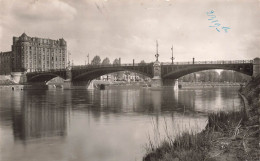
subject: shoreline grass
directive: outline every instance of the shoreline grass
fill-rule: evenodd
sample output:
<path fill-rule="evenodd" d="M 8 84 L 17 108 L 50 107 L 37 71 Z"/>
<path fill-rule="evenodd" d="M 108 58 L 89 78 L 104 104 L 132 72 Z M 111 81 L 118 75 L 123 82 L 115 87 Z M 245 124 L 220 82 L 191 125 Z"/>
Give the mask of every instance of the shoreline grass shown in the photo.
<path fill-rule="evenodd" d="M 243 111 L 239 111 L 235 112 L 221 112 L 209 114 L 208 119 L 208 123 L 205 129 L 201 133 L 186 132 L 179 134 L 174 140 L 168 137 L 162 143 L 159 147 L 154 146 L 150 140 L 150 149 L 147 150 L 148 154 L 142 159 L 145 161 L 167 161 L 174 160 L 193 161 L 212 160 L 208 154 L 209 150 L 216 138 L 225 136 L 232 137 L 236 138 L 238 135 L 238 131 L 241 124 L 243 122 L 241 118 L 245 117 Z"/>
<path fill-rule="evenodd" d="M 243 108 L 239 111 L 210 113 L 208 116 L 208 123 L 205 129 L 199 133 L 185 132 L 178 135 L 175 139 L 168 137 L 157 147 L 150 142 L 150 146 L 147 150 L 147 154 L 144 156 L 143 161 L 212 161 L 235 160 L 250 160 L 254 161 L 259 160 L 260 156 L 259 143 L 259 134 L 260 94 L 260 76 L 250 82 L 240 91 L 248 101 L 248 107 Z"/>

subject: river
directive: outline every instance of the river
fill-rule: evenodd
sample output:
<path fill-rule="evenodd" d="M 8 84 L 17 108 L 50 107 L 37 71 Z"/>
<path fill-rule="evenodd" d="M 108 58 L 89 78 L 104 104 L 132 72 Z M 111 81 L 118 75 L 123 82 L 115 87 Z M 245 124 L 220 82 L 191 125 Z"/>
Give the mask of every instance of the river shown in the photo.
<path fill-rule="evenodd" d="M 0 90 L 0 160 L 3 161 L 105 161 L 140 161 L 146 152 L 147 143 L 151 140 L 156 145 L 160 143 L 166 136 L 175 136 L 181 132 L 186 131 L 199 132 L 207 125 L 207 113 L 212 112 L 238 110 L 241 108 L 242 103 L 237 93 L 238 88 L 230 87 L 224 88 L 184 89 L 177 91 L 170 89 L 164 89 L 152 90 L 148 88 L 130 89 L 87 90 L 61 90 L 63 89 L 41 91 L 37 90 L 18 91 Z"/>

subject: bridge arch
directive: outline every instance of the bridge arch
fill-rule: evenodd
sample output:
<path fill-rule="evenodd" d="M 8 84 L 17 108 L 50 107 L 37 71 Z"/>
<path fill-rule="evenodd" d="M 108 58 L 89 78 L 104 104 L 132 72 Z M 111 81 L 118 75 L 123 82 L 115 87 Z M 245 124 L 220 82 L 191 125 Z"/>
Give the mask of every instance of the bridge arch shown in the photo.
<path fill-rule="evenodd" d="M 117 72 L 124 71 L 128 71 L 143 75 L 148 77 L 152 78 L 152 75 L 141 71 L 128 68 L 98 68 L 100 69 L 96 69 L 84 71 L 80 73 L 75 75 L 76 74 L 72 74 L 73 76 L 72 81 L 87 81 L 95 79 L 103 75 L 105 75 Z"/>
<path fill-rule="evenodd" d="M 233 65 L 210 65 L 204 64 L 206 65 L 191 65 L 180 67 L 179 68 L 163 74 L 162 77 L 164 79 L 177 79 L 188 74 L 189 74 L 201 71 L 208 70 L 220 69 L 227 70 L 231 70 L 242 73 L 247 75 L 252 76 L 253 72 L 253 68 L 252 64 L 249 64 L 245 66 Z"/>
<path fill-rule="evenodd" d="M 27 82 L 47 82 L 52 79 L 56 77 L 60 77 L 64 79 L 67 79 L 62 75 L 54 73 L 38 73 L 40 74 L 36 74 L 29 76 L 31 75 L 27 76 Z"/>

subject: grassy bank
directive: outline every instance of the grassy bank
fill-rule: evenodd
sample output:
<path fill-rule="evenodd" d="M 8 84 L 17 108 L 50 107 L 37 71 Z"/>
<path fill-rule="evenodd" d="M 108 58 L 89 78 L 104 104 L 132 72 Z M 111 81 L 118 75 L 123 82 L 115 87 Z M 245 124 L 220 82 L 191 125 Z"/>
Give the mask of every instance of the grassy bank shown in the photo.
<path fill-rule="evenodd" d="M 260 76 L 253 80 L 242 89 L 241 92 L 248 102 L 247 107 L 241 111 L 228 113 L 222 112 L 210 114 L 208 116 L 208 123 L 205 129 L 201 132 L 196 134 L 194 133 L 184 133 L 175 138 L 167 138 L 157 147 L 150 143 L 147 151 L 147 155 L 142 159 L 145 161 L 217 161 L 233 161 L 239 160 L 258 161 L 260 152 L 259 149 L 259 118 L 258 111 L 260 107 L 259 101 L 260 87 Z"/>
<path fill-rule="evenodd" d="M 8 79 L 4 80 L 0 80 L 0 86 L 3 85 L 14 85 L 17 84 L 12 81 Z"/>

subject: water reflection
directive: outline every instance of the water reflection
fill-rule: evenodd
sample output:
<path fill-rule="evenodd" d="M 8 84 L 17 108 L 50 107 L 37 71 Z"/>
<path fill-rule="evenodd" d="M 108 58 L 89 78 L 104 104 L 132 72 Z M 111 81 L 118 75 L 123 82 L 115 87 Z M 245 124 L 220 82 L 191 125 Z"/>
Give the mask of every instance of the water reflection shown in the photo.
<path fill-rule="evenodd" d="M 35 94 L 31 94 L 30 93 L 23 95 L 22 100 L 19 101 L 22 103 L 20 110 L 16 109 L 12 114 L 13 127 L 14 135 L 15 139 L 27 140 L 36 138 L 56 136 L 62 136 L 66 135 L 67 121 L 66 112 L 66 108 L 55 108 L 57 107 L 61 107 L 62 100 L 56 97 L 52 98 L 49 96 L 45 97 L 45 95 L 37 95 L 38 99 L 35 99 Z M 51 101 L 55 99 L 55 103 Z M 18 103 L 15 100 L 14 103 Z M 13 107 L 17 107 L 15 104 Z M 41 98 L 39 102 L 39 97 Z"/>
<path fill-rule="evenodd" d="M 5 107 L 1 109 L 1 118 L 8 120 L 12 122 L 13 134 L 15 140 L 27 140 L 39 138 L 44 137 L 58 136 L 62 136 L 66 135 L 67 122 L 66 109 L 63 105 L 67 104 L 69 99 L 65 99 L 58 94 L 54 91 L 51 93 L 44 91 L 38 92 L 40 91 L 25 91 L 23 92 L 11 92 L 9 98 L 5 96 L 6 97 L 5 102 Z M 3 102 L 1 99 L 1 105 Z"/>
<path fill-rule="evenodd" d="M 46 91 L 0 91 L 0 155 L 2 160 L 14 161 L 18 159 L 23 161 L 30 160 L 44 161 L 48 160 L 52 161 L 57 160 L 89 160 L 93 161 L 104 160 L 122 160 L 127 161 L 140 160 L 145 152 L 143 147 L 148 141 L 148 134 L 157 143 L 165 137 L 166 133 L 166 125 L 168 130 L 168 135 L 176 136 L 180 131 L 199 131 L 205 127 L 207 119 L 207 113 L 221 110 L 226 111 L 237 109 L 240 107 L 240 101 L 235 88 L 227 88 L 184 90 L 174 91 L 170 89 L 152 90 L 144 88 L 145 89 L 127 89 L 93 90 L 68 90 Z"/>

